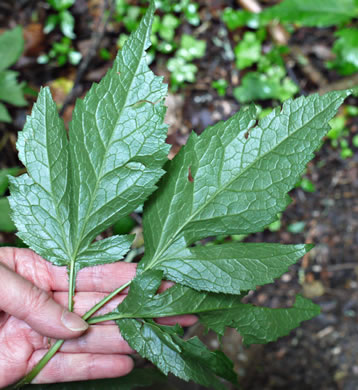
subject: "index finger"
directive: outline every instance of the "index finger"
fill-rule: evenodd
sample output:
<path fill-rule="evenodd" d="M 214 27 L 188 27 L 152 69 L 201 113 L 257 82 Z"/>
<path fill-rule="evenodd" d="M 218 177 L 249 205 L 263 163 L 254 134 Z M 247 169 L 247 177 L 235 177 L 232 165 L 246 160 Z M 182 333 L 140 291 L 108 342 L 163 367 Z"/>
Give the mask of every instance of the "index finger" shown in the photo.
<path fill-rule="evenodd" d="M 30 249 L 14 248 L 6 247 L 8 248 L 0 248 L 0 262 L 39 287 L 47 291 L 68 291 L 68 276 L 66 267 L 57 267 L 42 258 Z M 113 291 L 122 285 L 134 278 L 136 271 L 136 264 L 121 262 L 99 266 L 89 267 L 79 271 L 76 283 L 76 291 L 87 292 L 101 292 L 108 293 Z"/>

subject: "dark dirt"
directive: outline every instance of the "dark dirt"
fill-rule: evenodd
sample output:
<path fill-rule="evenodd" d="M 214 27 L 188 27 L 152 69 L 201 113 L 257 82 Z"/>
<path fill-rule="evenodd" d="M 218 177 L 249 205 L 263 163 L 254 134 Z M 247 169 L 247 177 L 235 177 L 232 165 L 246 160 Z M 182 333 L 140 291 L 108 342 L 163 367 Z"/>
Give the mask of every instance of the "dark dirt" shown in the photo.
<path fill-rule="evenodd" d="M 228 331 L 223 340 L 222 347 L 234 361 L 244 390 L 272 390 L 276 389 L 305 390 L 358 390 L 358 215 L 358 153 L 348 160 L 342 160 L 338 152 L 326 142 L 308 168 L 307 175 L 317 187 L 315 193 L 307 193 L 299 188 L 292 191 L 293 202 L 283 214 L 280 232 L 267 231 L 248 237 L 245 241 L 292 243 L 315 243 L 316 247 L 276 283 L 262 287 L 247 298 L 252 303 L 272 307 L 280 307 L 291 304 L 296 294 L 301 293 L 311 298 L 322 307 L 321 316 L 307 322 L 288 336 L 267 345 L 244 348 L 236 332 Z M 229 33 L 220 21 L 218 12 L 226 6 L 236 6 L 236 1 L 213 0 L 209 2 L 200 0 L 202 24 L 198 34 L 193 27 L 186 24 L 180 28 L 187 33 L 195 32 L 198 38 L 207 40 L 207 52 L 204 58 L 196 62 L 199 68 L 197 82 L 182 89 L 180 94 L 169 96 L 168 103 L 170 107 L 167 120 L 172 126 L 169 131 L 168 142 L 174 145 L 171 153 L 172 157 L 185 142 L 191 129 L 200 133 L 208 126 L 233 114 L 240 107 L 232 96 L 232 88 L 240 83 L 241 75 L 235 68 L 230 47 L 234 46 L 233 40 L 242 32 Z M 36 88 L 61 76 L 74 80 L 76 70 L 70 66 L 59 68 L 53 65 L 45 66 L 36 64 L 36 56 L 59 37 L 55 33 L 49 36 L 43 36 L 40 29 L 34 25 L 43 23 L 47 8 L 44 1 L 15 1 L 15 8 L 12 1 L 2 0 L 0 4 L 0 28 L 9 28 L 20 22 L 28 30 L 33 42 L 15 68 L 21 73 L 20 77 Z M 297 80 L 302 94 L 310 93 L 335 81 L 339 78 L 336 73 L 325 68 L 324 62 L 329 55 L 333 37 L 333 29 L 300 29 L 291 38 L 290 45 L 298 46 L 310 61 L 310 65 L 319 73 L 318 79 L 309 77 L 291 54 L 287 59 L 292 79 Z M 25 109 L 14 108 L 10 110 L 16 121 L 10 125 L 0 124 L 0 168 L 18 165 L 15 148 L 16 134 L 22 127 L 34 99 L 29 98 L 29 107 Z M 99 16 L 93 11 L 89 11 L 85 1 L 78 1 L 75 11 L 77 39 L 74 44 L 85 51 L 90 44 L 92 20 Z M 80 94 L 87 89 L 92 81 L 99 81 L 109 65 L 97 56 L 89 66 L 80 86 Z M 226 97 L 220 98 L 211 87 L 211 81 L 220 78 L 225 78 L 230 84 Z M 110 26 L 101 44 L 113 52 L 119 26 Z M 303 220 L 306 224 L 302 233 L 297 234 L 287 233 L 289 224 Z M 169 78 L 163 66 L 164 59 L 159 57 L 154 66 L 158 72 Z M 217 342 L 211 334 L 204 337 L 212 348 L 218 348 Z M 176 388 L 199 389 L 197 385 L 179 384 L 174 380 Z M 14 242 L 14 236 L 0 234 L 0 242 Z M 351 135 L 358 132 L 358 123 L 357 119 L 350 123 Z M 201 327 L 193 327 L 188 334 L 201 334 Z M 31 21 L 34 9 L 38 11 L 38 22 Z M 65 115 L 70 118 L 71 104 Z M 357 100 L 351 99 L 349 103 L 354 105 Z M 101 3 L 93 0 L 90 5 Z M 278 103 L 270 101 L 267 105 Z"/>

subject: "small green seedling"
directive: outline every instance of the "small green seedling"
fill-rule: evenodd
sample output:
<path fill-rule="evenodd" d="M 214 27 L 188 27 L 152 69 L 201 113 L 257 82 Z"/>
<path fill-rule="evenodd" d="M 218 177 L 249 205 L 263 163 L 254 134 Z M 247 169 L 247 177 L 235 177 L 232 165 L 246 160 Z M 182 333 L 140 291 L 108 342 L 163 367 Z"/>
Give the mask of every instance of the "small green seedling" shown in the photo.
<path fill-rule="evenodd" d="M 81 53 L 77 51 L 73 48 L 71 39 L 67 38 L 68 37 L 63 37 L 60 42 L 55 42 L 52 47 L 48 54 L 45 54 L 38 57 L 38 62 L 41 64 L 45 64 L 52 60 L 56 60 L 58 65 L 61 66 L 65 65 L 68 62 L 73 65 L 78 65 L 82 58 Z"/>
<path fill-rule="evenodd" d="M 222 97 L 226 95 L 226 93 L 228 86 L 228 82 L 224 79 L 220 79 L 212 82 L 212 87 L 217 91 L 218 95 Z"/>
<path fill-rule="evenodd" d="M 47 0 L 47 2 L 56 13 L 49 16 L 46 21 L 44 28 L 44 32 L 47 34 L 51 32 L 58 26 L 59 26 L 63 35 L 73 40 L 76 36 L 74 32 L 74 27 L 75 21 L 72 15 L 68 9 L 74 5 L 75 0 Z"/>

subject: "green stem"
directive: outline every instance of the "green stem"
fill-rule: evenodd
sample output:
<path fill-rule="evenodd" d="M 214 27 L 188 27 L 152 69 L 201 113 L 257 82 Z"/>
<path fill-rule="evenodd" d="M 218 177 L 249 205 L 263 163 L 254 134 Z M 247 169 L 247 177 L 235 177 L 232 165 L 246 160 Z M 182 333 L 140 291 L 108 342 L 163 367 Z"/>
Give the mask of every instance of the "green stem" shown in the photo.
<path fill-rule="evenodd" d="M 123 318 L 119 313 L 112 313 L 105 315 L 101 316 L 97 316 L 88 320 L 88 324 L 92 325 L 94 324 L 103 322 L 108 321 L 114 321 Z M 127 316 L 126 318 L 128 318 Z"/>
<path fill-rule="evenodd" d="M 129 286 L 131 284 L 131 280 L 115 290 L 103 299 L 89 310 L 82 318 L 85 320 L 89 319 L 92 315 L 102 307 L 114 297 L 119 293 Z"/>
<path fill-rule="evenodd" d="M 68 308 L 71 313 L 73 310 L 73 303 L 74 305 L 73 299 L 75 287 L 75 268 L 74 263 L 75 262 L 71 261 L 69 277 L 69 286 L 68 293 L 69 291 L 68 298 Z"/>
<path fill-rule="evenodd" d="M 57 340 L 56 342 L 49 350 L 44 356 L 30 372 L 23 378 L 12 387 L 14 389 L 20 388 L 25 385 L 30 384 L 33 379 L 34 379 L 61 347 L 65 340 Z M 130 281 L 115 290 L 99 302 L 86 313 L 82 317 L 82 319 L 86 320 L 90 325 L 90 321 L 87 321 L 93 314 L 101 308 L 114 297 L 130 285 L 132 281 Z M 73 281 L 73 273 L 74 267 L 71 267 L 70 273 L 70 289 L 71 287 L 71 280 Z M 69 308 L 71 303 L 71 309 L 73 309 L 73 303 L 72 295 L 70 292 L 68 296 L 71 296 L 71 301 L 69 300 Z M 69 288 L 69 292 L 71 291 Z M 72 274 L 72 279 L 71 278 Z"/>
<path fill-rule="evenodd" d="M 43 357 L 31 371 L 23 378 L 12 387 L 15 389 L 17 389 L 23 386 L 31 383 L 32 381 L 39 373 L 45 366 L 48 362 L 56 353 L 61 347 L 64 342 L 64 340 L 57 340 L 56 342 Z"/>

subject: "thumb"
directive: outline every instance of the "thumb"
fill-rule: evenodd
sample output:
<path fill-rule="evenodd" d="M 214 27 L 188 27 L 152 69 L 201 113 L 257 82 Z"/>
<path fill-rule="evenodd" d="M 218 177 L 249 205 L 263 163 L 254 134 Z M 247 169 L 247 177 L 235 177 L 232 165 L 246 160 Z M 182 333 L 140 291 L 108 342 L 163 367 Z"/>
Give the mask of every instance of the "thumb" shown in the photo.
<path fill-rule="evenodd" d="M 88 328 L 88 324 L 76 314 L 69 311 L 54 301 L 48 293 L 34 285 L 30 282 L 0 263 L 0 309 L 17 318 L 24 321 L 33 329 L 42 335 L 54 338 L 61 339 L 75 338 L 80 336 Z"/>

